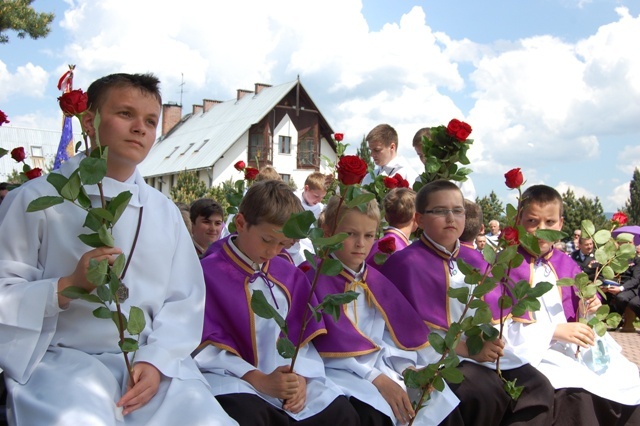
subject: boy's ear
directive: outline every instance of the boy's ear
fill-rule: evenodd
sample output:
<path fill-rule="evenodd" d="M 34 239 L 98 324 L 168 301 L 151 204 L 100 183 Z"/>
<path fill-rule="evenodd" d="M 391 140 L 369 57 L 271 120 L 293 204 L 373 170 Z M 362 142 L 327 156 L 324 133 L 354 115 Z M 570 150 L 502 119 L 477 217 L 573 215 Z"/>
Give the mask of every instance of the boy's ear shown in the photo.
<path fill-rule="evenodd" d="M 95 114 L 93 111 L 87 110 L 82 116 L 81 120 L 81 124 L 83 129 L 87 134 L 89 138 L 93 139 L 95 136 L 95 131 L 94 124 Z"/>
<path fill-rule="evenodd" d="M 234 217 L 234 221 L 236 225 L 236 230 L 239 234 L 241 232 L 239 231 L 243 231 L 246 229 L 247 225 L 246 219 L 245 219 L 243 213 L 239 213 Z"/>

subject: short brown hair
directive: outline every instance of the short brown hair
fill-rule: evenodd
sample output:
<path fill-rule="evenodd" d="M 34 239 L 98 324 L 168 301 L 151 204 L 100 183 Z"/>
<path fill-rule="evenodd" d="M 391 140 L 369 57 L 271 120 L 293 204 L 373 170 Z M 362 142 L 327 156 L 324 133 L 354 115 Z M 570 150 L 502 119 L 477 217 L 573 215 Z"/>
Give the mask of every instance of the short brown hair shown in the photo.
<path fill-rule="evenodd" d="M 246 221 L 250 225 L 258 225 L 262 223 L 267 223 L 279 226 L 283 226 L 292 214 L 302 212 L 303 208 L 299 199 L 288 185 L 280 180 L 263 180 L 265 181 L 256 182 L 251 186 L 243 198 L 238 209 L 238 213 L 243 215 Z"/>
<path fill-rule="evenodd" d="M 416 212 L 423 213 L 428 205 L 429 201 L 429 196 L 436 192 L 447 190 L 451 190 L 456 191 L 460 194 L 461 198 L 464 200 L 462 193 L 456 184 L 450 181 L 441 179 L 433 181 L 423 186 L 418 192 L 416 196 Z"/>
<path fill-rule="evenodd" d="M 137 88 L 143 93 L 150 95 L 156 98 L 159 104 L 163 104 L 159 88 L 159 79 L 152 74 L 148 73 L 144 74 L 135 74 L 117 73 L 105 76 L 94 81 L 89 87 L 87 91 L 89 110 L 96 112 L 107 98 L 109 92 L 115 88 L 122 88 L 126 87 Z"/>
<path fill-rule="evenodd" d="M 483 214 L 481 206 L 470 200 L 466 199 L 464 200 L 465 216 L 465 227 L 463 232 L 459 239 L 465 242 L 473 242 L 480 232 L 483 222 Z"/>
<path fill-rule="evenodd" d="M 383 200 L 383 205 L 385 213 L 385 218 L 389 225 L 395 227 L 400 227 L 405 226 L 411 222 L 414 218 L 416 209 L 415 203 L 416 197 L 416 192 L 409 188 L 396 188 L 389 191 Z"/>
<path fill-rule="evenodd" d="M 522 194 L 520 202 L 520 214 L 531 204 L 545 205 L 554 202 L 558 203 L 560 211 L 560 217 L 563 217 L 563 199 L 559 192 L 550 186 L 539 184 L 541 185 L 533 185 L 526 189 Z"/>
<path fill-rule="evenodd" d="M 326 177 L 323 173 L 319 172 L 313 172 L 307 176 L 306 181 L 305 179 L 304 185 L 309 187 L 309 189 L 314 190 L 322 190 L 326 191 Z"/>
<path fill-rule="evenodd" d="M 431 128 L 429 127 L 419 129 L 414 136 L 412 141 L 413 147 L 422 146 L 422 137 L 425 136 L 428 138 L 432 137 L 431 136 Z"/>
<path fill-rule="evenodd" d="M 260 170 L 255 179 L 255 183 L 256 182 L 267 180 L 282 180 L 281 176 L 279 174 L 274 167 L 270 166 L 265 166 L 260 169 Z"/>
<path fill-rule="evenodd" d="M 356 210 L 364 214 L 368 217 L 377 221 L 378 225 L 380 222 L 380 212 L 378 204 L 375 198 L 370 201 L 366 204 L 366 211 L 361 211 L 358 207 L 348 208 L 344 202 L 340 204 L 340 197 L 335 195 L 330 198 L 324 211 L 324 218 L 323 225 L 331 230 L 348 211 Z"/>
<path fill-rule="evenodd" d="M 398 148 L 398 134 L 394 128 L 387 124 L 380 124 L 375 127 L 369 132 L 365 138 L 367 142 L 380 143 L 387 147 L 394 143 Z"/>

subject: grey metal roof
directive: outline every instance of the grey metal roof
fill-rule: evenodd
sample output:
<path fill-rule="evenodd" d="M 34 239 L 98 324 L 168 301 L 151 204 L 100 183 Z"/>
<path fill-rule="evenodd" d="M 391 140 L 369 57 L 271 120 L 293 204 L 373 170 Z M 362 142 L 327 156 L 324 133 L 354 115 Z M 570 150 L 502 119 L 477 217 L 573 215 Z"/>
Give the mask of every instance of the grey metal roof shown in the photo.
<path fill-rule="evenodd" d="M 148 156 L 139 167 L 143 176 L 150 177 L 176 173 L 185 170 L 197 170 L 212 166 L 251 126 L 264 118 L 297 84 L 298 79 L 281 85 L 263 88 L 259 94 L 247 94 L 239 100 L 235 99 L 217 104 L 206 112 L 200 112 L 183 117 L 180 123 L 163 138 L 159 138 L 152 148 Z"/>

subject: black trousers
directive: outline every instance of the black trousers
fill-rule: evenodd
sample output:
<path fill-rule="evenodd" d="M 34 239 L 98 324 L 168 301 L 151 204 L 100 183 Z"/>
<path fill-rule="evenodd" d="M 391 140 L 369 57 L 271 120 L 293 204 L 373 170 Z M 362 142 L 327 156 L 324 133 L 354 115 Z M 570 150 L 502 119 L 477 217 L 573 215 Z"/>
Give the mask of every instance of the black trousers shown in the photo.
<path fill-rule="evenodd" d="M 554 414 L 554 425 L 563 426 L 595 426 L 604 425 L 609 426 L 640 425 L 640 406 L 628 406 L 600 397 L 582 389 L 576 388 L 564 388 L 555 391 Z"/>
<path fill-rule="evenodd" d="M 640 317 L 640 297 L 637 289 L 631 289 L 629 290 L 624 290 L 619 293 L 615 296 L 614 301 L 615 307 L 617 312 L 623 315 L 628 306 L 636 315 Z"/>
<path fill-rule="evenodd" d="M 393 426 L 394 424 L 391 418 L 367 404 L 353 397 L 349 397 L 349 401 L 357 412 L 360 419 L 360 426 Z"/>
<path fill-rule="evenodd" d="M 517 379 L 516 385 L 525 387 L 518 400 L 513 401 L 503 388 L 503 383 L 496 371 L 474 363 L 464 361 L 459 366 L 464 376 L 463 382 L 459 384 L 448 384 L 452 390 L 460 400 L 460 404 L 441 424 L 446 426 L 471 425 L 538 425 L 542 426 L 551 425 L 553 417 L 554 390 L 546 377 L 535 368 L 527 364 L 521 367 L 502 371 L 503 376 L 510 381 Z"/>
<path fill-rule="evenodd" d="M 321 412 L 304 420 L 297 421 L 287 415 L 285 411 L 277 408 L 256 395 L 240 393 L 238 394 L 219 395 L 215 397 L 226 412 L 242 426 L 287 426 L 291 425 L 302 426 L 356 426 L 360 425 L 358 414 L 344 395 L 337 398 Z"/>

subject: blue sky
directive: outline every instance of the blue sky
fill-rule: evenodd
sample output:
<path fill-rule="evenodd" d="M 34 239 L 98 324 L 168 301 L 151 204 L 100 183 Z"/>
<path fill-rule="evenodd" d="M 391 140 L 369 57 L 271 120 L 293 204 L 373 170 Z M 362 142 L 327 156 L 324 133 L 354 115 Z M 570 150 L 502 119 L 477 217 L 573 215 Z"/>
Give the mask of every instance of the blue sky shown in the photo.
<path fill-rule="evenodd" d="M 414 132 L 421 127 L 444 124 L 454 117 L 471 123 L 475 141 L 470 153 L 473 181 L 480 196 L 494 190 L 504 202 L 513 202 L 515 195 L 504 188 L 503 173 L 514 167 L 521 167 L 529 184 L 546 183 L 563 192 L 570 187 L 579 195 L 598 196 L 607 211 L 615 211 L 628 197 L 628 184 L 640 157 L 640 59 L 636 42 L 640 39 L 640 2 L 631 0 L 429 0 L 272 0 L 209 1 L 121 0 L 35 0 L 34 7 L 57 14 L 49 37 L 39 40 L 19 39 L 10 32 L 10 44 L 0 45 L 0 108 L 9 115 L 13 127 L 60 129 L 55 84 L 70 62 L 77 65 L 75 86 L 85 89 L 95 78 L 113 72 L 154 72 L 162 79 L 164 101 L 180 101 L 179 84 L 184 73 L 183 113 L 206 98 L 225 100 L 233 98 L 237 88 L 252 89 L 255 82 L 278 85 L 299 78 L 335 131 L 343 133 L 353 152 L 370 128 L 385 121 L 396 128 L 400 136 L 400 153 L 420 165 L 410 146 Z"/>

